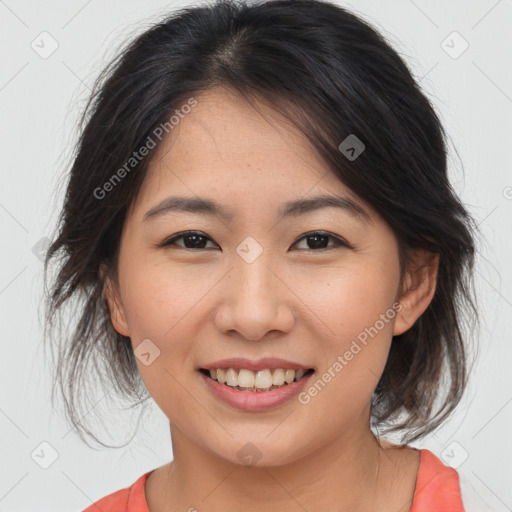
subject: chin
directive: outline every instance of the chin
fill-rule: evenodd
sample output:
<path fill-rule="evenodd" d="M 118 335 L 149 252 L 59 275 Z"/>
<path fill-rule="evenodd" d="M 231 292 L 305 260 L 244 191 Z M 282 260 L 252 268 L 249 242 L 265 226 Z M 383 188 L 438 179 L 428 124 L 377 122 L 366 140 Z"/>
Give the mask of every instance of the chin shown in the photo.
<path fill-rule="evenodd" d="M 290 437 L 286 443 L 280 438 L 270 439 L 270 435 L 269 438 L 246 435 L 241 439 L 231 439 L 229 445 L 225 450 L 219 451 L 219 445 L 212 451 L 218 456 L 230 462 L 241 466 L 258 467 L 274 467 L 281 466 L 295 462 L 301 458 L 301 454 L 297 450 L 297 442 Z"/>

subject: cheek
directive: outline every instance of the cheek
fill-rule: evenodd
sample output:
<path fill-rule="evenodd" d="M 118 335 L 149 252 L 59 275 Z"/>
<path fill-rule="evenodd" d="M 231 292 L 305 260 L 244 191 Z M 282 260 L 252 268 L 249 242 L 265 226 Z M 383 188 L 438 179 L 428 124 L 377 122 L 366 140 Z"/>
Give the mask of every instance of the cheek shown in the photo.
<path fill-rule="evenodd" d="M 166 265 L 142 256 L 138 257 L 134 254 L 124 265 L 120 264 L 120 268 L 123 272 L 122 280 L 125 284 L 123 292 L 124 302 L 132 339 L 151 337 L 162 340 L 169 337 L 173 330 L 182 332 L 188 323 L 186 318 L 196 305 L 200 297 L 208 291 L 208 279 L 199 272 L 193 272 L 178 265 Z"/>
<path fill-rule="evenodd" d="M 188 403 L 190 397 L 183 387 L 183 383 L 189 378 L 194 362 L 193 340 L 198 337 L 194 332 L 194 312 L 200 297 L 206 293 L 205 284 L 198 288 L 197 278 L 178 269 L 153 263 L 143 258 L 138 259 L 133 256 L 124 263 L 120 262 L 120 272 L 124 283 L 123 300 L 139 373 L 149 393 L 161 409 L 170 417 L 172 411 L 180 417 L 180 411 L 187 410 L 191 414 L 201 412 L 195 411 L 196 403 Z M 142 350 L 143 343 L 150 347 L 149 352 L 157 355 L 149 364 L 145 364 L 143 359 L 138 357 Z M 149 339 L 152 343 L 145 342 Z"/>
<path fill-rule="evenodd" d="M 341 347 L 378 322 L 377 326 L 385 337 L 392 332 L 392 325 L 395 312 L 392 307 L 395 298 L 398 279 L 398 268 L 395 272 L 390 266 L 385 273 L 379 265 L 355 265 L 349 268 L 333 270 L 327 279 L 325 273 L 314 276 L 307 283 L 303 283 L 297 291 L 297 295 L 305 298 L 304 302 L 316 315 L 324 329 L 325 339 Z M 387 317 L 383 326 L 380 318 L 387 313 Z"/>
<path fill-rule="evenodd" d="M 329 429 L 339 430 L 339 421 L 349 422 L 349 418 L 355 418 L 367 407 L 384 369 L 388 356 L 392 338 L 393 324 L 397 312 L 392 307 L 395 295 L 395 278 L 384 279 L 380 270 L 371 271 L 367 266 L 364 270 L 356 273 L 353 269 L 342 278 L 331 280 L 322 293 L 316 295 L 318 301 L 312 308 L 329 328 L 323 329 L 321 340 L 318 347 L 322 354 L 322 360 L 315 377 L 300 398 L 310 421 L 318 423 L 316 427 L 328 433 Z M 325 413 L 326 407 L 331 413 L 326 421 Z"/>
<path fill-rule="evenodd" d="M 324 328 L 322 339 L 323 364 L 318 376 L 326 385 L 321 382 L 315 387 L 322 390 L 322 398 L 317 401 L 315 407 L 322 402 L 330 402 L 341 414 L 351 410 L 354 414 L 356 409 L 369 400 L 383 372 L 388 357 L 397 310 L 393 308 L 399 274 L 397 262 L 391 262 L 385 272 L 379 260 L 379 264 L 354 266 L 344 271 L 332 272 L 338 276 L 325 283 L 320 293 L 316 294 L 318 303 L 311 307 L 329 328 Z"/>

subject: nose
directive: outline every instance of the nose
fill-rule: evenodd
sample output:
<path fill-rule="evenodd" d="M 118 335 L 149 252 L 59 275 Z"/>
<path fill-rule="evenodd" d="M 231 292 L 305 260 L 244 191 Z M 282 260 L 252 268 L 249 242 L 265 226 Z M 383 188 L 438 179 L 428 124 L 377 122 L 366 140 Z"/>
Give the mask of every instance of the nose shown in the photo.
<path fill-rule="evenodd" d="M 222 294 L 222 303 L 217 310 L 215 316 L 216 327 L 225 335 L 236 331 L 245 339 L 255 341 L 265 339 L 268 332 L 277 331 L 282 334 L 290 331 L 294 323 L 293 305 L 294 295 L 290 289 L 282 270 L 278 270 L 266 256 L 264 251 L 254 262 L 245 261 L 242 257 L 236 256 L 233 267 L 224 280 Z"/>

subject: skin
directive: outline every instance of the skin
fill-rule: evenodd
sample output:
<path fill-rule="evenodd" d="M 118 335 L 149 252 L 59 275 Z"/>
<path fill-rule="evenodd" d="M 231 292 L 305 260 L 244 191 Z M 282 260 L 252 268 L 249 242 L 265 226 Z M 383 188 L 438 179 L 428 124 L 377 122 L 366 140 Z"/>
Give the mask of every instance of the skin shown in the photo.
<path fill-rule="evenodd" d="M 151 512 L 201 510 L 225 512 L 244 510 L 317 511 L 407 511 L 411 507 L 419 461 L 419 451 L 377 441 L 370 429 L 370 399 L 386 364 L 392 337 L 409 329 L 430 303 L 435 289 L 438 260 L 419 251 L 399 290 L 399 262 L 396 236 L 379 215 L 338 180 L 301 133 L 277 113 L 260 104 L 257 112 L 243 98 L 223 88 L 197 96 L 198 105 L 172 130 L 154 158 L 140 192 L 127 215 L 121 239 L 117 279 L 108 279 L 105 291 L 113 325 L 118 332 L 131 338 L 134 349 L 147 338 L 160 349 L 160 354 L 148 367 L 137 360 L 140 374 L 150 394 L 170 420 L 173 462 L 152 472 L 146 483 L 146 496 Z M 226 357 L 281 357 L 313 367 L 318 377 L 349 349 L 359 333 L 376 322 L 398 299 L 402 308 L 306 406 L 294 399 L 265 413 L 238 410 L 218 400 L 205 385 L 196 368 Z M 297 217 L 279 218 L 281 203 L 325 193 L 352 198 L 371 215 L 367 223 L 345 211 L 329 207 Z M 144 222 L 146 212 L 169 195 L 197 196 L 217 201 L 233 213 L 232 221 L 195 213 L 172 212 Z M 347 241 L 350 246 L 335 246 L 335 239 L 327 239 L 330 249 L 317 249 L 302 236 L 319 229 Z M 262 246 L 263 253 L 250 265 L 236 253 L 237 246 L 250 235 Z M 172 235 L 185 230 L 200 231 L 207 245 L 196 250 L 190 240 L 178 239 L 173 246 L 159 246 Z M 250 441 L 262 455 L 254 467 L 245 466 L 236 453 Z"/>

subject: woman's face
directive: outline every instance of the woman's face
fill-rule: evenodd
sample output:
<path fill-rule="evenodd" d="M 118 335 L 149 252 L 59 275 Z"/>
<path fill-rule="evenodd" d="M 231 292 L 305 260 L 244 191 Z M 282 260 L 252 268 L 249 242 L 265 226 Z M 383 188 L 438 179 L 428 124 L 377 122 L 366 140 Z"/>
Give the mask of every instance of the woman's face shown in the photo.
<path fill-rule="evenodd" d="M 273 111 L 266 109 L 266 120 L 240 98 L 220 89 L 197 97 L 198 104 L 175 125 L 151 164 L 139 195 L 127 217 L 122 235 L 118 272 L 119 288 L 109 299 L 112 322 L 119 332 L 131 338 L 140 374 L 149 392 L 175 428 L 195 444 L 239 465 L 249 459 L 264 465 L 284 464 L 314 452 L 341 435 L 356 436 L 369 431 L 370 399 L 385 366 L 392 337 L 401 331 L 397 302 L 399 267 L 397 240 L 387 224 L 338 180 L 303 137 Z M 315 370 L 294 384 L 284 384 L 273 390 L 254 392 L 240 390 L 215 382 L 200 369 L 230 367 L 243 372 L 228 370 L 224 375 L 232 385 L 255 383 L 263 389 L 294 374 L 281 371 L 302 368 Z M 215 203 L 220 209 L 215 213 L 205 207 L 194 211 L 172 209 L 171 197 Z M 342 198 L 339 206 L 286 208 L 289 203 L 309 201 L 320 196 Z M 248 362 L 218 363 L 228 358 L 245 358 Z M 167 243 L 172 236 L 188 231 L 196 232 Z"/>

